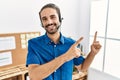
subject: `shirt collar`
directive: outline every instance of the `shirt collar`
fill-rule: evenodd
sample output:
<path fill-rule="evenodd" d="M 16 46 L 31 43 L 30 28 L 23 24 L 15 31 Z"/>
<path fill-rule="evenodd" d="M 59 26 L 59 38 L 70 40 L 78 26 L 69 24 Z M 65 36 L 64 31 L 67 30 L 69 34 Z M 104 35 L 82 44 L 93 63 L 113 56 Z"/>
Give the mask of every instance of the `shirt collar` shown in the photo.
<path fill-rule="evenodd" d="M 47 33 L 45 33 L 44 37 L 45 35 L 45 42 L 46 44 L 50 44 L 52 41 L 51 40 L 47 35 Z M 64 44 L 64 37 L 60 32 L 60 39 L 58 45 L 60 43 Z"/>

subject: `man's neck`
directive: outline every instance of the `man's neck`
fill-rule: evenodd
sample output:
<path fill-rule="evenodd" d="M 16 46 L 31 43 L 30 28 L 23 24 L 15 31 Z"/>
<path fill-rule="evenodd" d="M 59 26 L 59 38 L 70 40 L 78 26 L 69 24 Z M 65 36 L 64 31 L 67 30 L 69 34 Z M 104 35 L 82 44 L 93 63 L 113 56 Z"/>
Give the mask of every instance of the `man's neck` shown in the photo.
<path fill-rule="evenodd" d="M 60 32 L 56 32 L 55 34 L 51 34 L 47 33 L 48 37 L 56 44 L 59 42 L 60 36 Z"/>

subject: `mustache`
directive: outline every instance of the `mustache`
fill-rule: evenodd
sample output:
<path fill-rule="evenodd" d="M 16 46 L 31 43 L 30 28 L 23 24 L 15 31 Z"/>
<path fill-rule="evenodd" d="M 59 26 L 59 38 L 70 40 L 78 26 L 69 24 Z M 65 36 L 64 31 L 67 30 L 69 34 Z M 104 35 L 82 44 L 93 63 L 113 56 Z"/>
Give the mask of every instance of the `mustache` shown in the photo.
<path fill-rule="evenodd" d="M 50 23 L 52 24 L 48 24 L 44 27 L 47 28 L 48 28 L 48 26 L 54 25 L 54 26 L 58 25 L 55 23 Z"/>

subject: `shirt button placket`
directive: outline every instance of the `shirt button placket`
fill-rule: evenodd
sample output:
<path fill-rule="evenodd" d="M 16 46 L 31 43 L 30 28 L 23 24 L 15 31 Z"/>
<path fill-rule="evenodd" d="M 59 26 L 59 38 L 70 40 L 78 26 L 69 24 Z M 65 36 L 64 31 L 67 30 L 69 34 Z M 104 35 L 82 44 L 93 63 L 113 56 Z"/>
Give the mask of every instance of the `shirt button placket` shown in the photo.
<path fill-rule="evenodd" d="M 56 45 L 54 45 L 54 56 L 56 59 Z"/>
<path fill-rule="evenodd" d="M 56 58 L 56 49 L 57 45 L 55 43 L 54 48 L 54 58 Z M 57 69 L 56 71 L 55 69 L 54 74 L 54 80 L 57 80 L 57 75 L 56 77 L 57 72 L 56 74 Z"/>
<path fill-rule="evenodd" d="M 56 46 L 57 45 L 54 45 L 54 49 L 55 59 L 56 57 L 56 48 L 55 50 Z M 56 71 L 57 70 L 53 71 L 56 72 Z"/>

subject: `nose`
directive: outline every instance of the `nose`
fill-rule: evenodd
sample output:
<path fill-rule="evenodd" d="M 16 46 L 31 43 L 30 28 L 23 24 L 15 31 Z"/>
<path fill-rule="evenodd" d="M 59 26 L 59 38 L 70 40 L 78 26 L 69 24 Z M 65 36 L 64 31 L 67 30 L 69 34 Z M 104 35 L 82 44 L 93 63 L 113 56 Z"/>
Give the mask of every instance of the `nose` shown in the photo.
<path fill-rule="evenodd" d="M 52 22 L 53 21 L 49 18 L 47 21 L 47 24 L 51 24 Z"/>

